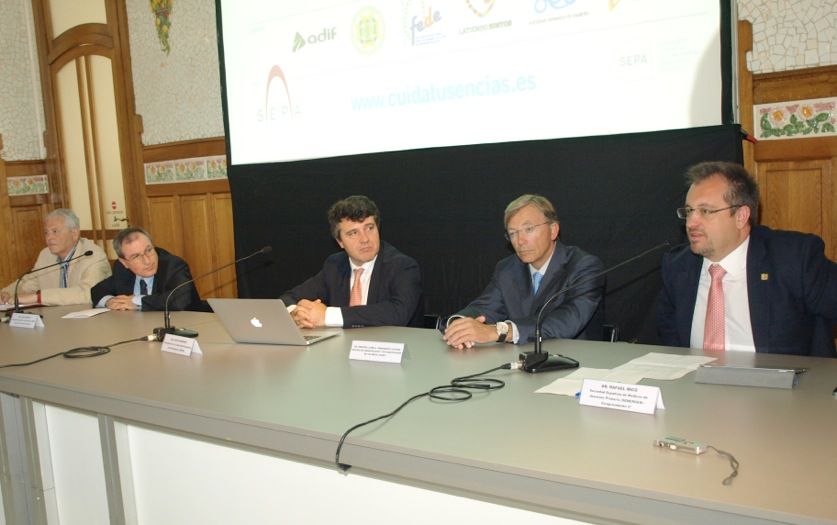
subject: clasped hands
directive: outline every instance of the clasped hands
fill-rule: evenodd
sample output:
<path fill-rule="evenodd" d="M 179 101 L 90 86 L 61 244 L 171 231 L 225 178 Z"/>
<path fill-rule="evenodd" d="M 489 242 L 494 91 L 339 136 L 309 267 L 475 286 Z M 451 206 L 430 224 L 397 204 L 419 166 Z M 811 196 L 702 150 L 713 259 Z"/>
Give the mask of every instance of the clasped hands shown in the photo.
<path fill-rule="evenodd" d="M 325 326 L 326 305 L 319 299 L 313 300 L 302 299 L 296 304 L 296 308 L 290 313 L 295 323 L 301 328 L 313 328 Z"/>
<path fill-rule="evenodd" d="M 105 304 L 106 307 L 112 310 L 118 310 L 122 311 L 133 310 L 137 310 L 138 308 L 136 304 L 134 304 L 132 295 L 119 295 L 110 298 Z"/>
<path fill-rule="evenodd" d="M 458 350 L 471 348 L 478 343 L 486 343 L 495 342 L 499 339 L 495 324 L 485 324 L 486 318 L 483 314 L 475 318 L 467 317 L 458 318 L 449 324 L 444 333 L 443 340 L 451 347 Z"/>

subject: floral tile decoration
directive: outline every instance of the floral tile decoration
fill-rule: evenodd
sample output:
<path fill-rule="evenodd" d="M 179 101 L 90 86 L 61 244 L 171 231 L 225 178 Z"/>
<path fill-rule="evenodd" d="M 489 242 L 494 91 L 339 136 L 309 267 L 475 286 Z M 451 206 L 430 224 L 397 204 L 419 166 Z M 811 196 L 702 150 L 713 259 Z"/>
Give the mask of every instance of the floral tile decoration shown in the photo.
<path fill-rule="evenodd" d="M 144 164 L 146 185 L 173 183 L 206 181 L 227 178 L 226 156 L 213 156 L 182 159 Z"/>
<path fill-rule="evenodd" d="M 7 190 L 9 196 L 35 195 L 40 194 L 49 194 L 49 188 L 48 177 L 45 175 L 38 175 L 11 177 L 7 177 Z"/>
<path fill-rule="evenodd" d="M 835 128 L 837 124 L 837 97 L 819 99 L 803 100 L 758 105 L 754 105 L 754 115 L 757 120 L 756 133 L 756 139 L 763 140 L 797 138 L 807 138 L 819 136 L 832 136 L 837 135 Z"/>

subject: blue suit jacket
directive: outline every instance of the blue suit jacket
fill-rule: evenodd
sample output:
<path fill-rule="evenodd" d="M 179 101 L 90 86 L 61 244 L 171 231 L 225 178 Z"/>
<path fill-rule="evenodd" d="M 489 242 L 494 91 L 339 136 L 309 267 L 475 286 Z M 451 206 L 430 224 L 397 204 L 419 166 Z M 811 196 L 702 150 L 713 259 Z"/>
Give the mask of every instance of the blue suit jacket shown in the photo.
<path fill-rule="evenodd" d="M 492 279 L 481 295 L 457 314 L 472 317 L 485 314 L 487 324 L 510 320 L 517 325 L 520 345 L 534 340 L 535 323 L 539 311 L 549 297 L 560 290 L 589 277 L 603 269 L 601 260 L 576 247 L 563 245 L 559 240 L 537 294 L 533 294 L 532 281 L 528 266 L 515 255 L 504 258 L 496 266 Z M 574 338 L 579 337 L 598 340 L 602 337 L 601 315 L 597 316 L 605 282 L 603 277 L 582 285 L 555 299 L 548 307 L 542 325 L 542 338 Z"/>
<path fill-rule="evenodd" d="M 142 302 L 142 310 L 164 310 L 166 299 L 171 291 L 177 286 L 192 279 L 188 264 L 181 258 L 172 254 L 161 248 L 155 246 L 158 256 L 158 267 L 154 279 L 153 289 L 150 294 L 143 297 Z M 94 286 L 91 290 L 92 303 L 94 307 L 105 295 L 133 295 L 136 275 L 117 260 L 114 264 L 112 275 Z M 179 310 L 200 309 L 200 300 L 194 284 L 185 285 L 174 294 L 169 301 L 169 310 L 175 311 Z"/>
<path fill-rule="evenodd" d="M 423 312 L 421 275 L 418 263 L 413 259 L 403 254 L 389 244 L 382 242 L 374 267 L 368 290 L 367 305 L 350 307 L 351 268 L 347 254 L 343 251 L 330 255 L 326 260 L 321 271 L 301 284 L 282 294 L 279 298 L 287 305 L 295 304 L 302 299 L 314 300 L 321 299 L 327 306 L 340 307 L 345 328 L 371 326 L 423 326 Z"/>
<path fill-rule="evenodd" d="M 823 241 L 815 235 L 773 230 L 757 225 L 751 232 L 747 256 L 747 282 L 751 323 L 756 351 L 761 352 L 836 357 L 832 328 L 837 316 L 837 264 L 825 258 Z M 661 342 L 666 345 L 686 347 L 690 345 L 691 329 L 702 262 L 702 257 L 693 253 L 687 244 L 664 255 L 661 269 L 663 286 L 658 302 L 657 321 Z"/>

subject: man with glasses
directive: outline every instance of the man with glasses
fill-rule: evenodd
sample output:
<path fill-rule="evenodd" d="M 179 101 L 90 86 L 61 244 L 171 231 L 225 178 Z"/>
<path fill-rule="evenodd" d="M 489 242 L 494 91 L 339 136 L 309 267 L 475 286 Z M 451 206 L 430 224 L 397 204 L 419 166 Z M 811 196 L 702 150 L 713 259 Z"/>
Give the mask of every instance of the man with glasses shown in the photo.
<path fill-rule="evenodd" d="M 815 235 L 773 230 L 757 224 L 759 195 L 756 182 L 741 165 L 722 162 L 706 162 L 691 167 L 686 175 L 689 186 L 685 206 L 677 210 L 678 217 L 684 220 L 689 243 L 665 255 L 662 262 L 663 288 L 658 302 L 657 321 L 662 344 L 698 348 L 711 352 L 734 350 L 836 357 L 832 328 L 837 316 L 837 265 L 824 256 L 824 242 Z"/>
<path fill-rule="evenodd" d="M 328 326 L 348 328 L 370 326 L 423 326 L 423 315 L 421 274 L 417 262 L 380 239 L 380 213 L 374 202 L 366 196 L 354 195 L 336 202 L 329 209 L 327 216 L 332 235 L 342 251 L 332 254 L 326 259 L 321 271 L 301 284 L 281 295 L 282 301 L 287 305 L 297 325 L 303 328 Z"/>
<path fill-rule="evenodd" d="M 79 220 L 75 213 L 69 209 L 60 208 L 48 213 L 44 220 L 44 235 L 46 246 L 40 253 L 32 269 L 60 263 L 64 263 L 32 273 L 23 277 L 18 288 L 18 297 L 21 304 L 37 303 L 47 305 L 59 305 L 86 304 L 90 302 L 90 289 L 97 283 L 111 274 L 110 266 L 103 250 L 95 243 L 81 236 Z M 0 303 L 13 303 L 16 281 L 0 291 Z M 92 255 L 79 257 L 89 251 Z"/>
<path fill-rule="evenodd" d="M 604 288 L 604 278 L 589 279 L 603 268 L 601 260 L 576 247 L 564 245 L 558 240 L 560 227 L 555 208 L 544 196 L 527 194 L 517 198 L 507 206 L 504 216 L 505 236 L 517 253 L 500 261 L 496 266 L 492 279 L 481 295 L 465 308 L 449 318 L 443 339 L 455 349 L 471 348 L 477 343 L 503 342 L 521 344 L 533 341 L 537 316 L 546 301 L 560 290 L 577 286 L 552 300 L 543 317 L 542 338 L 602 338 L 601 318 L 597 315 Z"/>
<path fill-rule="evenodd" d="M 126 228 L 117 233 L 112 242 L 119 261 L 114 263 L 113 274 L 93 287 L 91 293 L 93 305 L 97 307 L 105 307 L 115 310 L 141 310 L 145 311 L 164 310 L 169 293 L 177 286 L 192 279 L 188 265 L 184 260 L 159 247 L 155 247 L 149 234 L 141 228 Z M 195 306 L 200 302 L 194 283 L 189 283 L 174 293 L 169 301 L 169 310 L 185 310 Z"/>

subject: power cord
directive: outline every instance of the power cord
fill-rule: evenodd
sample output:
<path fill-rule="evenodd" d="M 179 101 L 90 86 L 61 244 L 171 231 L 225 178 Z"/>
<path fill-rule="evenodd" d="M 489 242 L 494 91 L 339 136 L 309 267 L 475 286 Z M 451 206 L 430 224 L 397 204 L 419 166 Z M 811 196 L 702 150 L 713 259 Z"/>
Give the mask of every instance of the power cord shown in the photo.
<path fill-rule="evenodd" d="M 121 341 L 105 346 L 95 346 L 79 347 L 57 353 L 28 362 L 0 365 L 0 368 L 22 367 L 31 365 L 51 359 L 58 356 L 62 356 L 66 358 L 80 358 L 95 357 L 109 353 L 113 347 L 132 342 L 156 340 L 151 336 L 141 336 L 143 337 Z"/>
<path fill-rule="evenodd" d="M 340 453 L 345 441 L 349 434 L 360 428 L 381 420 L 391 418 L 413 401 L 425 397 L 441 401 L 452 402 L 466 401 L 474 396 L 472 390 L 479 391 L 488 391 L 500 389 L 505 386 L 505 382 L 496 378 L 479 377 L 498 370 L 505 370 L 521 367 L 519 362 L 507 363 L 500 366 L 478 373 L 455 378 L 448 384 L 434 387 L 427 391 L 413 396 L 408 399 L 391 412 L 352 426 L 341 435 L 335 454 L 335 463 L 340 470 L 347 471 L 352 465 L 340 463 Z"/>

